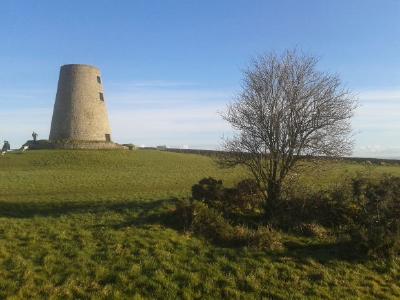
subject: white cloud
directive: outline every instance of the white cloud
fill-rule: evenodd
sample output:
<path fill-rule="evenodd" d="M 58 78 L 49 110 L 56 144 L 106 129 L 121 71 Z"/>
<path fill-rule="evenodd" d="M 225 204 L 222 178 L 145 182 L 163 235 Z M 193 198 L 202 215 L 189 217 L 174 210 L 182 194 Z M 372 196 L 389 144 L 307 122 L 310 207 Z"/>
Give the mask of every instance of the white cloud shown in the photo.
<path fill-rule="evenodd" d="M 389 91 L 369 91 L 360 93 L 360 105 L 356 111 L 353 123 L 360 128 L 370 128 L 372 126 L 376 129 L 385 127 L 387 130 L 389 126 L 392 128 L 398 128 L 400 125 L 400 90 Z M 392 101 L 384 101 L 381 99 L 389 99 Z"/>
<path fill-rule="evenodd" d="M 221 142 L 221 135 L 229 135 L 232 131 L 230 127 L 220 116 L 217 112 L 225 110 L 227 104 L 235 94 L 234 89 L 230 88 L 221 89 L 207 88 L 191 83 L 156 80 L 124 83 L 111 83 L 106 89 L 106 99 L 110 114 L 110 120 L 113 132 L 113 138 L 118 142 L 130 142 L 149 146 L 163 144 L 181 147 L 188 144 L 192 148 L 218 148 Z M 400 157 L 400 88 L 389 90 L 372 90 L 359 92 L 360 105 L 352 122 L 356 133 L 356 142 L 354 154 L 358 156 Z M 17 147 L 30 138 L 32 130 L 38 131 L 40 138 L 47 138 L 49 134 L 52 110 L 56 91 L 38 89 L 34 90 L 25 89 L 17 91 L 5 91 L 0 96 L 0 103 L 2 108 L 0 112 L 0 140 L 9 139 L 13 147 Z"/>
<path fill-rule="evenodd" d="M 196 134 L 210 134 L 221 135 L 222 132 L 229 130 L 229 126 L 222 120 L 218 114 L 219 106 L 211 106 L 201 108 L 190 106 L 179 107 L 177 106 L 160 109 L 156 108 L 146 109 L 133 109 L 128 111 L 122 110 L 110 110 L 111 121 L 113 128 L 113 132 L 122 138 L 132 139 L 152 136 L 157 137 L 161 136 L 170 137 L 180 134 L 192 135 L 192 139 L 196 139 Z"/>
<path fill-rule="evenodd" d="M 400 157 L 400 89 L 389 89 L 387 90 L 370 90 L 359 93 L 360 106 L 357 110 L 352 122 L 354 128 L 356 132 L 356 146 L 353 154 L 357 156 L 382 157 Z"/>
<path fill-rule="evenodd" d="M 218 112 L 224 110 L 227 103 L 233 94 L 231 90 L 209 89 L 196 87 L 196 88 L 163 83 L 160 90 L 158 85 L 155 89 L 151 84 L 129 85 L 118 90 L 113 90 L 109 93 L 110 105 L 109 104 L 111 122 L 115 139 L 126 142 L 132 142 L 140 144 L 153 145 L 161 144 L 176 145 L 188 144 L 192 147 L 203 147 L 215 148 L 219 146 L 222 134 L 230 129 L 229 125 L 223 121 Z"/>
<path fill-rule="evenodd" d="M 399 102 L 400 100 L 400 88 L 396 89 L 382 90 L 367 90 L 362 92 L 358 95 L 360 99 L 364 102 L 379 102 L 390 101 Z"/>
<path fill-rule="evenodd" d="M 389 147 L 377 144 L 371 144 L 373 145 L 360 146 L 356 148 L 354 152 L 355 156 L 366 157 L 388 158 L 396 159 L 400 159 L 400 147 Z"/>

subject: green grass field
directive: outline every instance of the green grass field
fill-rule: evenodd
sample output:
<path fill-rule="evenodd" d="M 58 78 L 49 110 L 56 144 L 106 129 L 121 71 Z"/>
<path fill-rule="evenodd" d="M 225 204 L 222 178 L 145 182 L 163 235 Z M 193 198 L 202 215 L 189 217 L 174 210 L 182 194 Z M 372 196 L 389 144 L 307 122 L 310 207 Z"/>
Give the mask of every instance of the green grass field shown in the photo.
<path fill-rule="evenodd" d="M 34 151 L 21 154 L 8 154 L 0 159 L 0 298 L 107 299 L 130 299 L 153 298 L 171 299 L 260 298 L 286 299 L 315 298 L 348 299 L 400 299 L 400 264 L 396 260 L 389 265 L 383 262 L 352 259 L 351 248 L 347 254 L 329 241 L 285 235 L 286 250 L 278 252 L 265 252 L 242 248 L 227 248 L 219 247 L 198 238 L 162 225 L 159 217 L 173 206 L 173 198 L 189 197 L 191 186 L 201 178 L 210 176 L 223 179 L 229 186 L 247 176 L 243 169 L 219 170 L 209 157 L 147 150 L 134 151 Z M 314 188 L 322 188 L 358 171 L 376 174 L 385 172 L 400 175 L 400 165 L 373 166 L 352 162 L 324 162 L 316 169 L 300 179 Z"/>

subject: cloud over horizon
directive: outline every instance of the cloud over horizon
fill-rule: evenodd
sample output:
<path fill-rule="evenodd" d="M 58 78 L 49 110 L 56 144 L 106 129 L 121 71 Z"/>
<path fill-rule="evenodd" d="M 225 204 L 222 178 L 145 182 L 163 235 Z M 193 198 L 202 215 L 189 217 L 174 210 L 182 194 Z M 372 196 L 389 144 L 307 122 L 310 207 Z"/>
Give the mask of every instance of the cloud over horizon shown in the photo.
<path fill-rule="evenodd" d="M 394 158 L 400 158 L 400 88 L 383 90 L 368 90 L 360 92 L 358 97 L 360 102 L 360 106 L 356 111 L 355 115 L 352 121 L 356 136 L 356 143 L 354 151 L 354 156 L 368 156 Z"/>
<path fill-rule="evenodd" d="M 231 128 L 221 117 L 219 113 L 225 110 L 227 104 L 232 100 L 236 93 L 235 88 L 212 88 L 201 86 L 188 82 L 153 80 L 151 81 L 138 81 L 123 83 L 111 83 L 105 85 L 105 95 L 109 112 L 113 139 L 118 142 L 125 143 L 131 142 L 140 145 L 152 146 L 165 144 L 169 146 L 214 149 L 219 147 L 221 143 L 221 137 L 232 134 Z M 355 132 L 355 141 L 354 156 L 393 157 L 400 157 L 400 88 L 383 90 L 363 90 L 358 93 L 360 104 L 352 121 Z M 0 118 L 2 122 L 0 129 L 0 140 L 9 139 L 13 148 L 18 147 L 28 139 L 33 129 L 39 133 L 39 138 L 46 139 L 49 134 L 52 110 L 55 96 L 55 90 L 27 90 L 19 91 L 6 91 L 0 95 L 0 105 L 8 108 L 0 110 Z"/>

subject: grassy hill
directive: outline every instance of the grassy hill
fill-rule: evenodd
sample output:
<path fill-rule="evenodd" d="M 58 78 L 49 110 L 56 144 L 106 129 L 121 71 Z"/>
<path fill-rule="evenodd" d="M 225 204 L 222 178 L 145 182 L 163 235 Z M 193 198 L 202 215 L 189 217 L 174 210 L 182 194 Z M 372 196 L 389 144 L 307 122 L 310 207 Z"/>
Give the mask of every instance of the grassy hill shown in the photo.
<path fill-rule="evenodd" d="M 231 185 L 245 177 L 246 173 L 243 169 L 225 170 L 218 169 L 210 158 L 205 156 L 153 151 L 36 151 L 20 154 L 10 154 L 0 158 L 0 298 L 104 298 L 161 298 L 165 299 L 186 298 L 272 298 L 276 299 L 299 298 L 363 298 L 399 299 L 400 295 L 400 266 L 396 261 L 389 265 L 383 262 L 356 260 L 326 240 L 285 235 L 286 250 L 278 252 L 265 252 L 242 248 L 223 248 L 161 224 L 159 215 L 171 209 L 175 197 L 187 197 L 193 184 L 203 177 L 214 176 Z M 400 175 L 400 165 L 372 166 L 355 162 L 323 162 L 317 167 L 311 166 L 301 180 L 317 190 L 358 171 L 374 174 L 386 172 Z"/>

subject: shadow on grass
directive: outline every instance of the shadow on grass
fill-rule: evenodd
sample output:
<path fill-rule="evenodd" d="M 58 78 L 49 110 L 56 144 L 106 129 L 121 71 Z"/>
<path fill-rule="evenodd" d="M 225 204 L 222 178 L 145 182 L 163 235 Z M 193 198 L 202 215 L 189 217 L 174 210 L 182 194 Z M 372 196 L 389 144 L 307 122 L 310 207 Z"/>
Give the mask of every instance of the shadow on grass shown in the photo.
<path fill-rule="evenodd" d="M 318 241 L 313 243 L 305 244 L 289 242 L 290 243 L 284 243 L 286 250 L 282 255 L 291 257 L 301 262 L 305 262 L 310 259 L 314 259 L 320 263 L 329 263 L 330 261 L 339 260 L 353 262 L 362 262 L 366 260 L 366 257 L 354 249 L 354 245 L 349 241 L 345 241 L 329 242 Z"/>
<path fill-rule="evenodd" d="M 119 212 L 130 211 L 139 213 L 139 218 L 145 217 L 149 214 L 165 210 L 165 208 L 176 203 L 176 198 L 168 198 L 170 199 L 150 200 L 147 201 L 143 200 L 107 201 L 57 201 L 51 202 L 23 201 L 14 202 L 0 201 L 0 217 L 23 218 L 31 218 L 37 216 L 45 216 L 56 217 L 73 213 L 88 213 L 111 212 Z"/>
<path fill-rule="evenodd" d="M 19 218 L 31 218 L 36 216 L 51 217 L 57 217 L 70 214 L 79 213 L 100 213 L 113 212 L 128 213 L 129 217 L 124 221 L 119 223 L 95 225 L 98 227 L 109 227 L 116 230 L 126 227 L 133 226 L 159 225 L 179 231 L 183 230 L 180 220 L 176 220 L 176 217 L 171 213 L 171 209 L 178 200 L 174 197 L 169 199 L 151 200 L 146 201 L 142 200 L 110 201 L 87 201 L 43 202 L 28 201 L 22 202 L 0 202 L 0 217 Z M 273 252 L 269 252 L 271 258 L 278 261 L 289 257 L 300 262 L 307 262 L 307 260 L 312 259 L 324 264 L 336 260 L 350 261 L 352 262 L 366 260 L 355 251 L 350 243 L 346 242 L 328 243 L 315 240 L 309 243 L 305 243 L 294 237 L 293 240 L 285 242 L 285 251 Z M 223 251 L 224 248 L 242 248 L 233 246 L 226 247 L 216 244 Z M 265 255 L 264 251 L 254 251 L 254 255 Z"/>
<path fill-rule="evenodd" d="M 344 241 L 330 242 L 309 238 L 307 243 L 302 242 L 303 239 L 293 236 L 292 240 L 284 242 L 285 251 L 267 251 L 270 256 L 273 260 L 279 261 L 287 259 L 288 257 L 302 263 L 307 263 L 311 259 L 323 264 L 327 264 L 338 260 L 350 262 L 363 262 L 367 260 L 366 257 L 360 254 L 349 241 Z M 157 212 L 148 213 L 144 212 L 131 220 L 111 225 L 107 225 L 117 230 L 125 227 L 134 226 L 159 225 L 179 231 L 184 231 L 181 220 L 176 220 L 176 217 L 169 211 L 164 209 Z M 226 248 L 235 249 L 244 249 L 243 246 L 236 246 L 232 244 L 227 244 L 223 242 L 214 242 L 208 241 L 216 246 L 226 255 Z M 266 251 L 262 250 L 255 250 L 252 255 L 259 255 L 264 256 Z"/>

